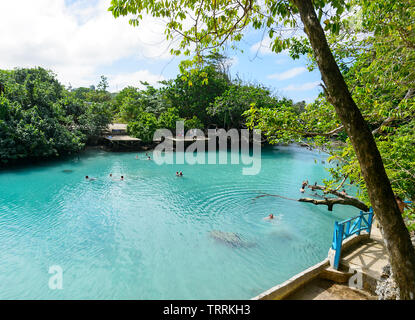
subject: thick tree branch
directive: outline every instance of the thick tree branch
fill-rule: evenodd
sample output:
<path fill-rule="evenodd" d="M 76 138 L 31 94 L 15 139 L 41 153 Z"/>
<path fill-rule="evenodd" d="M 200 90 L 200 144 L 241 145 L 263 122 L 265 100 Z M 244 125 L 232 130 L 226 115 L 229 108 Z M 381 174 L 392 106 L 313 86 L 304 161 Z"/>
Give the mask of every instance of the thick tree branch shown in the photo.
<path fill-rule="evenodd" d="M 312 198 L 304 198 L 296 199 L 285 197 L 280 195 L 264 193 L 254 198 L 257 199 L 264 197 L 273 197 L 282 198 L 282 199 L 295 201 L 312 203 L 316 205 L 327 205 L 329 211 L 332 211 L 335 204 L 350 205 L 355 207 L 366 212 L 370 209 L 362 202 L 356 198 L 340 193 L 334 190 L 330 190 L 332 194 L 338 195 L 338 198 L 330 198 L 324 197 L 320 200 Z M 322 190 L 319 188 L 325 188 L 321 186 L 314 186 L 312 187 L 319 187 L 314 189 Z M 318 196 L 320 195 L 315 195 Z"/>
<path fill-rule="evenodd" d="M 355 207 L 366 212 L 369 210 L 366 204 L 358 199 L 347 194 L 343 192 L 339 192 L 338 189 L 345 183 L 346 176 L 340 185 L 340 186 L 335 189 L 328 189 L 324 186 L 318 185 L 311 185 L 307 186 L 312 190 L 320 190 L 324 192 L 324 194 L 332 194 L 338 197 L 336 198 L 324 198 L 324 200 L 317 200 L 313 199 L 305 198 L 299 199 L 300 202 L 309 202 L 313 203 L 317 205 L 322 204 L 328 205 L 330 212 L 334 204 L 339 204 L 350 205 Z M 316 200 L 312 202 L 311 200 Z"/>
<path fill-rule="evenodd" d="M 326 133 L 316 132 L 304 132 L 302 133 L 306 136 L 312 137 L 313 136 L 319 136 L 330 137 L 337 134 L 339 132 L 343 130 L 343 125 L 341 126 L 336 128 Z"/>
<path fill-rule="evenodd" d="M 366 212 L 370 209 L 363 203 L 359 200 L 355 198 L 351 197 L 347 197 L 345 198 L 327 198 L 320 200 L 315 199 L 311 198 L 301 198 L 297 201 L 301 202 L 305 202 L 312 203 L 316 205 L 327 205 L 329 211 L 332 211 L 335 204 L 350 205 L 355 207 Z"/>

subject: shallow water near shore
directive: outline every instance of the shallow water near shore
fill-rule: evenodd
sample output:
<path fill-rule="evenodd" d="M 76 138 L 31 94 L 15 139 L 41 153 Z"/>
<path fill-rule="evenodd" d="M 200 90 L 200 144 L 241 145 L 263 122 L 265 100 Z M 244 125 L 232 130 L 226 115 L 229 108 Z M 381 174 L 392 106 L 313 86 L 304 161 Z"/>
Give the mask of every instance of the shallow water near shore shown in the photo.
<path fill-rule="evenodd" d="M 261 157 L 261 173 L 251 176 L 241 174 L 244 165 L 166 165 L 157 165 L 154 161 L 136 160 L 137 153 L 114 153 L 91 150 L 71 159 L 0 171 L 0 299 L 249 299 L 318 262 L 326 257 L 331 244 L 334 221 L 357 215 L 358 209 L 336 205 L 333 212 L 327 211 L 327 207 L 298 202 L 278 197 L 256 197 L 264 193 L 275 194 L 295 199 L 305 196 L 298 191 L 304 178 L 312 184 L 330 176 L 322 162 L 328 155 L 298 147 L 291 146 L 263 149 Z M 63 269 L 63 290 L 50 290 L 48 269 L 55 264 Z M 263 220 L 271 212 L 276 218 L 271 221 Z M 125 181 L 111 180 L 110 172 L 116 180 L 123 174 Z M 231 241 L 221 241 L 220 235 L 227 235 Z M 176 177 L 175 171 L 183 171 L 184 177 Z M 93 181 L 85 180 L 86 175 L 97 179 Z M 138 153 L 140 159 L 145 159 L 145 153 Z M 312 196 L 311 191 L 306 191 L 305 195 Z"/>

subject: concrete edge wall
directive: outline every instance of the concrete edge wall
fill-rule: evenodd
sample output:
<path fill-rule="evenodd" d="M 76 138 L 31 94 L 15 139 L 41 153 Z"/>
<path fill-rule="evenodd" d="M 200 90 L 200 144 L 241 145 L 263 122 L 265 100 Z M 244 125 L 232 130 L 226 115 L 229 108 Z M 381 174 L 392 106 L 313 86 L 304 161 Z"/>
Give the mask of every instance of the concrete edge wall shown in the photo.
<path fill-rule="evenodd" d="M 326 259 L 321 262 L 299 273 L 281 284 L 271 288 L 268 290 L 253 298 L 250 300 L 280 300 L 292 293 L 304 285 L 318 276 L 329 264 L 329 260 Z"/>
<path fill-rule="evenodd" d="M 329 258 L 326 259 L 307 269 L 299 273 L 282 283 L 267 290 L 253 298 L 250 300 L 280 300 L 295 292 L 295 291 L 304 286 L 312 280 L 318 277 L 326 268 L 330 266 Z M 343 242 L 342 247 L 342 253 L 351 249 L 355 245 L 365 240 L 369 239 L 369 234 L 363 234 L 361 235 L 355 235 L 349 238 Z"/>

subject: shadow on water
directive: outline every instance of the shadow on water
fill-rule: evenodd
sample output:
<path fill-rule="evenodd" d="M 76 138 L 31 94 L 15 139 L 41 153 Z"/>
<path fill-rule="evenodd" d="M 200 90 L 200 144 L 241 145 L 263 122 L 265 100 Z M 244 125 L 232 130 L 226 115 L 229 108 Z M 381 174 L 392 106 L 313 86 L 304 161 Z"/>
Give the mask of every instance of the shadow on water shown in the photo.
<path fill-rule="evenodd" d="M 226 232 L 218 230 L 213 230 L 209 232 L 209 236 L 213 239 L 220 243 L 233 248 L 247 248 L 256 246 L 256 244 L 245 239 L 240 235 L 236 233 L 232 232 Z"/>

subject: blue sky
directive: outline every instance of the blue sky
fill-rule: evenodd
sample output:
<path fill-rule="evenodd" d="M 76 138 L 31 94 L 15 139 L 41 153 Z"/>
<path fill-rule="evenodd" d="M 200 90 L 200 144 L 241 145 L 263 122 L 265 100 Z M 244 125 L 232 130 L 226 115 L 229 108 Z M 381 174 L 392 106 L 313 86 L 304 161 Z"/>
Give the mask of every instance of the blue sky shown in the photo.
<path fill-rule="evenodd" d="M 2 43 L 0 50 L 0 69 L 40 66 L 53 70 L 64 85 L 75 87 L 97 84 L 101 75 L 108 76 L 111 91 L 118 91 L 127 85 L 140 86 L 140 80 L 156 85 L 159 80 L 176 78 L 180 57 L 173 58 L 169 55 L 168 44 L 164 39 L 162 21 L 147 16 L 138 28 L 132 28 L 124 18 L 114 19 L 107 10 L 111 0 L 15 0 L 1 3 L 0 8 L 0 36 Z M 293 61 L 286 53 L 276 54 L 271 52 L 266 37 L 261 44 L 262 32 L 248 31 L 238 47 L 244 51 L 227 51 L 227 55 L 232 59 L 231 75 L 252 83 L 260 83 L 271 88 L 280 96 L 284 96 L 297 101 L 305 100 L 309 102 L 316 98 L 321 89 L 317 86 L 321 81 L 319 71 L 307 72 L 305 59 Z"/>

